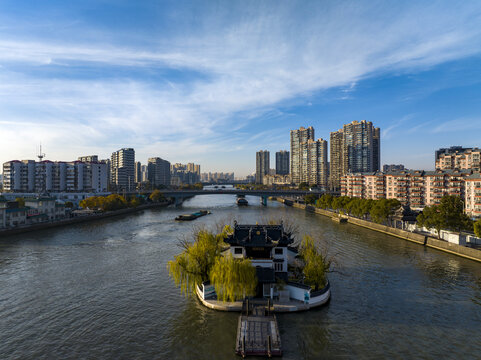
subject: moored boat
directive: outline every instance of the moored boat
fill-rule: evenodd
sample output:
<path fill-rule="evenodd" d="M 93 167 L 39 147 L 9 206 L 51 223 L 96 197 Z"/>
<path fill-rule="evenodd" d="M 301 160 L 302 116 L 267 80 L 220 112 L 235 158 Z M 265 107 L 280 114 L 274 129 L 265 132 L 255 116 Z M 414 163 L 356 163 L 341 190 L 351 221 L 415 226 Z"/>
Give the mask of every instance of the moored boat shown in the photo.
<path fill-rule="evenodd" d="M 248 205 L 248 201 L 243 197 L 239 197 L 236 202 L 237 202 L 238 207 L 239 206 L 246 206 Z"/>
<path fill-rule="evenodd" d="M 175 218 L 175 220 L 180 221 L 189 221 L 194 220 L 202 216 L 209 214 L 211 214 L 211 212 L 207 210 L 201 210 L 198 212 L 190 214 L 186 214 L 180 215 Z"/>

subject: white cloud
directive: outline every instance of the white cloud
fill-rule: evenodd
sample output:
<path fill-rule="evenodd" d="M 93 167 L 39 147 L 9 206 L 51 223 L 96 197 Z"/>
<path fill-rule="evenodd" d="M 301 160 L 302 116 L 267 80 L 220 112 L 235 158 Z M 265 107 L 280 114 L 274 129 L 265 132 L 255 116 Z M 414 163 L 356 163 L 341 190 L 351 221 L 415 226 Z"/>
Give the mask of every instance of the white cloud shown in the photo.
<path fill-rule="evenodd" d="M 449 4 L 399 6 L 391 9 L 382 3 L 371 2 L 363 5 L 343 3 L 337 6 L 324 9 L 320 2 L 308 11 L 286 3 L 267 9 L 260 4 L 251 9 L 246 5 L 241 14 L 225 23 L 204 13 L 203 25 L 167 38 L 154 33 L 149 47 L 139 47 L 112 35 L 110 43 L 69 41 L 27 38 L 15 40 L 13 35 L 0 37 L 0 140 L 3 162 L 35 145 L 11 141 L 11 137 L 48 142 L 53 154 L 72 157 L 95 150 L 104 153 L 122 146 L 134 146 L 142 158 L 159 155 L 174 161 L 190 158 L 198 162 L 217 155 L 220 160 L 227 149 L 243 149 L 248 152 L 277 142 L 277 138 L 257 137 L 258 145 L 251 149 L 245 146 L 255 134 L 248 132 L 229 137 L 230 144 L 223 139 L 229 131 L 249 128 L 259 121 L 274 121 L 262 116 L 284 102 L 309 95 L 319 90 L 342 86 L 347 98 L 363 78 L 384 72 L 424 68 L 480 52 L 479 8 L 473 3 L 457 7 L 454 21 Z M 168 77 L 171 70 L 180 72 L 193 71 L 197 76 L 184 78 Z M 82 77 L 82 71 L 75 68 L 80 63 L 84 68 L 97 70 L 98 76 Z M 144 74 L 163 72 L 167 74 L 165 81 L 155 81 Z M 116 76 L 104 77 L 101 71 L 115 68 L 125 69 Z M 385 138 L 399 124 L 395 124 L 383 131 Z M 219 164 L 235 167 L 227 158 Z M 51 76 L 38 76 L 49 70 L 53 71 Z M 242 172 L 249 172 L 245 163 Z"/>

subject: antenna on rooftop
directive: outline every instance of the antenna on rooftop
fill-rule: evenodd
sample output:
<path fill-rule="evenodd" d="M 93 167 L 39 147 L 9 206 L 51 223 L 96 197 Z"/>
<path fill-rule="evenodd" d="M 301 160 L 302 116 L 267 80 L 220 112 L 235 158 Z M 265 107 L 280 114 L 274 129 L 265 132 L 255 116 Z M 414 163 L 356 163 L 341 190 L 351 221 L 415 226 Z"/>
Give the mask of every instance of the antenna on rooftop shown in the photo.
<path fill-rule="evenodd" d="M 42 153 L 42 147 L 40 142 L 39 150 L 37 156 L 38 157 L 40 162 L 42 161 L 45 156 L 45 153 Z"/>

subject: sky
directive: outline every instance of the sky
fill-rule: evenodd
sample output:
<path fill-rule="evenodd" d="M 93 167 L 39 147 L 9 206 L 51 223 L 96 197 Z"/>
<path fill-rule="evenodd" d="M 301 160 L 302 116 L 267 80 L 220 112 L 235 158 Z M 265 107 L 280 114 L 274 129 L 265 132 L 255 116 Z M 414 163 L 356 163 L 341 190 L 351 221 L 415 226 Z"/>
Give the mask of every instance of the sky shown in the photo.
<path fill-rule="evenodd" d="M 83 155 L 97 154 L 103 159 L 122 147 L 135 147 L 136 160 L 146 163 L 148 157 L 160 157 L 172 162 L 193 162 L 201 164 L 201 171 L 234 171 L 237 177 L 255 172 L 255 152 L 262 149 L 271 151 L 271 168 L 275 167 L 275 151 L 289 150 L 289 130 L 313 125 L 317 138 L 329 139 L 329 133 L 354 120 L 366 119 L 381 129 L 381 164 L 401 163 L 411 169 L 433 169 L 436 148 L 458 145 L 469 147 L 481 146 L 481 1 L 253 1 L 162 1 L 88 0 L 78 1 L 48 0 L 38 1 L 0 0 L 0 163 L 15 159 L 34 159 L 40 142 L 48 160 L 72 161 Z"/>

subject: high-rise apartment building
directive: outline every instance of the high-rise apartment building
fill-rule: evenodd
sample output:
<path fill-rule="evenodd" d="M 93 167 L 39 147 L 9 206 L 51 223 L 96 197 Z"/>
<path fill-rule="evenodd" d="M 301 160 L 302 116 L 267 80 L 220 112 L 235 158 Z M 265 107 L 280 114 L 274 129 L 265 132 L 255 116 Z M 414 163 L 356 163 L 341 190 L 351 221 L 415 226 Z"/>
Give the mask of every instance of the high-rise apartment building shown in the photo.
<path fill-rule="evenodd" d="M 148 179 L 150 183 L 154 186 L 170 186 L 171 182 L 171 165 L 169 161 L 158 158 L 160 157 L 148 158 L 147 173 Z"/>
<path fill-rule="evenodd" d="M 283 151 L 276 152 L 276 174 L 279 175 L 288 175 L 289 173 L 290 152 L 289 151 L 281 150 Z"/>
<path fill-rule="evenodd" d="M 374 127 L 373 136 L 373 143 L 372 141 L 373 147 L 373 171 L 377 171 L 381 170 L 381 137 L 380 128 L 379 127 L 375 128 Z"/>
<path fill-rule="evenodd" d="M 435 162 L 436 169 L 444 170 L 453 169 L 468 169 L 476 171 L 481 171 L 481 149 L 477 148 L 470 148 L 452 147 L 449 149 L 441 149 L 436 152 L 436 164 Z M 442 150 L 449 150 L 444 152 L 438 153 Z"/>
<path fill-rule="evenodd" d="M 330 188 L 335 190 L 340 188 L 341 184 L 340 183 L 341 178 L 344 173 L 345 166 L 344 161 L 343 130 L 341 129 L 337 131 L 330 133 L 330 176 L 329 178 Z"/>
<path fill-rule="evenodd" d="M 138 161 L 136 162 L 135 163 L 135 182 L 138 184 L 142 182 L 142 166 L 140 162 Z"/>
<path fill-rule="evenodd" d="M 301 183 L 302 162 L 302 158 L 301 143 L 307 143 L 308 140 L 314 140 L 314 128 L 311 126 L 307 128 L 301 127 L 297 130 L 290 130 L 290 140 L 291 150 L 290 148 L 291 161 L 290 165 L 291 169 L 291 179 L 293 183 L 297 184 Z"/>
<path fill-rule="evenodd" d="M 344 125 L 342 129 L 331 133 L 331 142 L 330 181 L 332 189 L 339 189 L 341 176 L 349 172 L 355 173 L 360 172 L 372 172 L 380 170 L 380 152 L 381 140 L 380 129 L 374 127 L 372 123 L 365 120 L 351 122 Z"/>
<path fill-rule="evenodd" d="M 135 189 L 135 152 L 133 148 L 124 148 L 112 153 L 110 166 L 111 184 L 118 190 L 127 190 L 129 191 Z"/>
<path fill-rule="evenodd" d="M 262 184 L 263 182 L 263 178 L 264 176 L 269 174 L 270 166 L 270 152 L 265 150 L 263 152 L 262 150 L 256 153 L 256 183 L 258 184 Z"/>
<path fill-rule="evenodd" d="M 315 141 L 310 139 L 308 141 L 301 144 L 301 151 L 302 155 L 301 164 L 301 182 L 304 182 L 308 184 L 323 187 L 327 187 L 328 177 L 327 145 L 327 141 L 321 138 Z"/>

